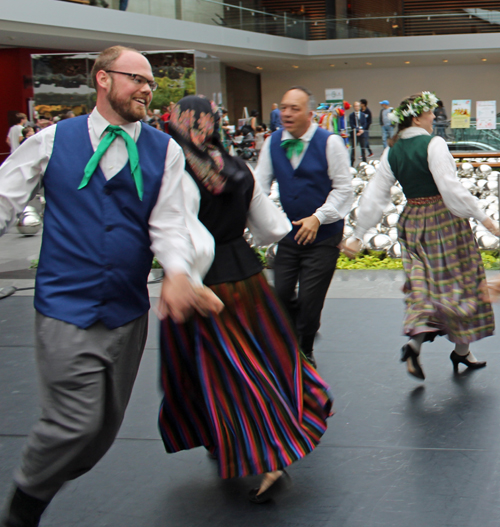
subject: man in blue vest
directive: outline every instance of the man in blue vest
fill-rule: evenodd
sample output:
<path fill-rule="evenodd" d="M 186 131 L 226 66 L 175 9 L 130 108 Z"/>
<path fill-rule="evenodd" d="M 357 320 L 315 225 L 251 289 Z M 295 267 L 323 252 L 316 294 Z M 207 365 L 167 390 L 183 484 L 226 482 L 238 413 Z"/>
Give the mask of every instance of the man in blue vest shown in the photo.
<path fill-rule="evenodd" d="M 36 527 L 45 508 L 64 483 L 89 471 L 111 446 L 122 422 L 146 341 L 149 304 L 147 280 L 154 252 L 166 271 L 158 311 L 181 322 L 195 309 L 205 314 L 220 309 L 220 302 L 205 289 L 194 287 L 192 280 L 201 282 L 195 268 L 209 269 L 212 255 L 197 255 L 186 225 L 186 212 L 181 182 L 184 172 L 184 158 L 181 149 L 168 135 L 142 123 L 156 86 L 149 61 L 137 51 L 116 46 L 103 51 L 94 64 L 92 76 L 97 93 L 96 107 L 91 115 L 62 121 L 29 138 L 0 169 L 0 236 L 14 222 L 38 184 L 43 183 L 46 200 L 43 238 L 35 291 L 35 321 L 36 351 L 40 382 L 42 414 L 30 434 L 22 456 L 21 465 L 14 475 L 15 490 L 2 525 L 6 527 Z"/>
<path fill-rule="evenodd" d="M 325 131 L 312 122 L 314 103 L 311 92 L 304 87 L 296 86 L 285 93 L 280 105 L 283 130 L 276 131 L 264 143 L 256 170 L 256 176 L 265 191 L 269 191 L 272 181 L 277 179 L 282 206 L 294 226 L 292 232 L 279 243 L 274 266 L 276 291 L 288 311 L 295 326 L 302 350 L 314 365 L 313 346 L 315 336 L 319 328 L 322 308 L 335 269 L 339 251 L 338 246 L 342 239 L 344 217 L 349 213 L 353 199 L 348 153 L 341 137 Z M 296 295 L 297 282 L 300 286 Z"/>

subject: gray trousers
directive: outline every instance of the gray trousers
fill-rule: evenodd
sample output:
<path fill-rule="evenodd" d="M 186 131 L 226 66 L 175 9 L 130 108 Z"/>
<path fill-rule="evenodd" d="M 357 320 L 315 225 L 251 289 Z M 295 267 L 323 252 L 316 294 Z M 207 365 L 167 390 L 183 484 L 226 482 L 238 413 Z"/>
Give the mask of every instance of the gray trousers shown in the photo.
<path fill-rule="evenodd" d="M 145 345 L 147 335 L 148 313 L 123 326 L 110 331 L 100 322 L 86 329 L 44 316 L 37 312 L 35 321 L 36 355 L 40 385 L 41 417 L 32 430 L 22 454 L 21 467 L 14 473 L 15 484 L 28 495 L 49 502 L 66 481 L 74 479 L 88 471 L 99 461 L 111 446 L 120 428 L 131 393 Z"/>

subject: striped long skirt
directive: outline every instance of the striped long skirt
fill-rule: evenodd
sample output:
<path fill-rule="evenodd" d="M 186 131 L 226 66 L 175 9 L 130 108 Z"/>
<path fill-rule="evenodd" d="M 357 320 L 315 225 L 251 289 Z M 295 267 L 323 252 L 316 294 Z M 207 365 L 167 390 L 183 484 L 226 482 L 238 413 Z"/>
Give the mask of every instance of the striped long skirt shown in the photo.
<path fill-rule="evenodd" d="M 186 324 L 175 324 L 169 319 L 163 321 L 161 329 L 161 379 L 164 396 L 160 409 L 159 427 L 166 450 L 170 453 L 203 445 L 218 458 L 220 476 L 226 478 L 247 476 L 282 469 L 311 452 L 319 442 L 326 429 L 326 420 L 331 413 L 332 400 L 329 394 L 329 388 L 301 353 L 287 317 L 263 275 L 259 274 L 242 281 L 210 286 L 226 306 L 220 315 L 205 318 L 196 315 Z"/>
<path fill-rule="evenodd" d="M 398 232 L 402 250 L 402 258 L 406 281 L 404 286 L 406 309 L 404 324 L 404 334 L 411 336 L 427 331 L 430 337 L 437 334 L 446 335 L 451 342 L 459 344 L 466 344 L 494 334 L 494 316 L 488 297 L 484 268 L 477 244 L 468 220 L 456 217 L 448 210 L 441 199 L 431 203 L 417 205 L 407 204 L 399 219 Z"/>

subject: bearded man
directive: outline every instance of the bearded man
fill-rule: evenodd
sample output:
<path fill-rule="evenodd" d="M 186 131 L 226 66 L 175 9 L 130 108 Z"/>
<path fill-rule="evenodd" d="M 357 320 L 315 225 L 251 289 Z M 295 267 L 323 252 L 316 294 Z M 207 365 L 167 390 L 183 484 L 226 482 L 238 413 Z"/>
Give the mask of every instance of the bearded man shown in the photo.
<path fill-rule="evenodd" d="M 147 280 L 154 252 L 165 269 L 159 311 L 182 323 L 194 308 L 202 314 L 220 311 L 221 303 L 207 290 L 195 285 L 202 282 L 196 274 L 200 262 L 187 227 L 185 204 L 181 180 L 184 174 L 184 159 L 181 148 L 167 135 L 142 122 L 157 86 L 148 60 L 137 51 L 119 46 L 102 51 L 96 61 L 91 74 L 97 93 L 96 107 L 90 115 L 61 121 L 28 139 L 0 168 L 0 235 L 13 223 L 38 184 L 44 184 L 46 201 L 43 238 L 35 291 L 35 318 L 36 352 L 40 384 L 42 416 L 32 429 L 23 453 L 21 465 L 14 475 L 15 488 L 3 527 L 36 527 L 45 508 L 64 483 L 89 471 L 112 445 L 123 419 L 146 341 L 149 304 Z M 202 267 L 210 266 L 212 256 L 207 249 Z"/>

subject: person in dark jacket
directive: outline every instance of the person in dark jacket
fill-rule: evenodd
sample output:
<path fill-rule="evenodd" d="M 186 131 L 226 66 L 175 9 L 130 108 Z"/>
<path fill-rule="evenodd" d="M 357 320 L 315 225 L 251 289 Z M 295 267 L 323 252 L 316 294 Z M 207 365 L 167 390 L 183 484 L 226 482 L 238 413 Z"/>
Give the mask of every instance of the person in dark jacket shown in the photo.
<path fill-rule="evenodd" d="M 361 110 L 364 114 L 366 118 L 366 127 L 364 135 L 365 148 L 368 152 L 368 158 L 374 156 L 369 143 L 369 129 L 372 123 L 372 114 L 371 110 L 367 107 L 368 101 L 365 99 L 360 99 Z"/>
<path fill-rule="evenodd" d="M 365 115 L 361 110 L 360 102 L 356 101 L 353 105 L 354 110 L 349 116 L 349 123 L 351 131 L 351 165 L 354 166 L 355 158 L 356 146 L 359 145 L 361 152 L 362 160 L 366 163 L 366 151 L 364 137 L 365 129 L 366 131 L 367 121 Z"/>

